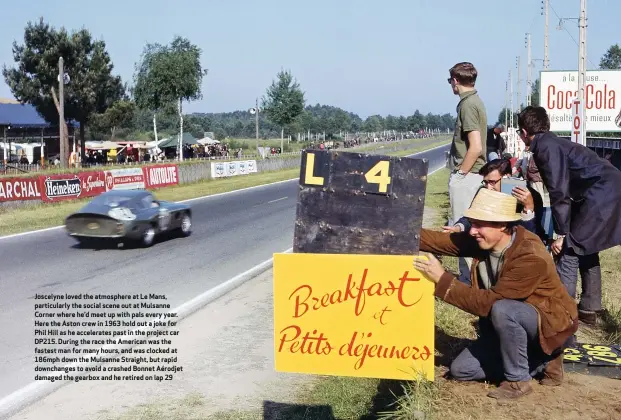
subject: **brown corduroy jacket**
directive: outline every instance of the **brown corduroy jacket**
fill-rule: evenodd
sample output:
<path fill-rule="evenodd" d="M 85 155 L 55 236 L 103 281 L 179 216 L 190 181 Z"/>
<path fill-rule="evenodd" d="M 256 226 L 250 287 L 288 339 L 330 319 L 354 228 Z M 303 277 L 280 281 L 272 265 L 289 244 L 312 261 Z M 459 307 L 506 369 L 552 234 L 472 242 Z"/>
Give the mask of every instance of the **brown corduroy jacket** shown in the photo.
<path fill-rule="evenodd" d="M 578 330 L 578 314 L 576 302 L 571 298 L 557 273 L 553 259 L 546 250 L 539 237 L 518 225 L 513 243 L 505 253 L 504 262 L 495 285 L 488 290 L 479 288 L 477 268 L 479 261 L 485 259 L 488 252 L 480 249 L 476 240 L 466 232 L 454 233 L 445 233 L 422 229 L 421 233 L 420 250 L 437 254 L 452 256 L 473 257 L 473 263 L 471 269 L 471 286 L 464 284 L 449 273 L 445 273 L 440 279 L 435 288 L 435 296 L 471 314 L 487 317 L 496 301 L 506 299 L 522 301 L 533 306 L 538 314 L 540 343 L 544 352 L 549 354 L 561 347 L 568 338 Z"/>

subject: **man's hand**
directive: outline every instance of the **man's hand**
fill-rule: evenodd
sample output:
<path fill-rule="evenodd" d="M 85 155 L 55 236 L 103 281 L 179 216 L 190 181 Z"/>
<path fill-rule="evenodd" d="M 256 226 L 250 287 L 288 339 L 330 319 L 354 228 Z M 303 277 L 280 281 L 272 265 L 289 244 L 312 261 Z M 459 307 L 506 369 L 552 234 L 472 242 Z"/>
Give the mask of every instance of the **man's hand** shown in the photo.
<path fill-rule="evenodd" d="M 449 233 L 460 232 L 462 231 L 460 226 L 456 225 L 454 226 L 443 226 L 442 228 L 444 233 L 451 232 Z"/>
<path fill-rule="evenodd" d="M 416 269 L 421 272 L 425 274 L 432 281 L 437 284 L 442 275 L 446 272 L 445 271 L 438 259 L 430 253 L 421 252 L 419 256 L 415 256 L 413 264 Z M 427 257 L 427 260 L 420 258 L 421 257 Z"/>
<path fill-rule="evenodd" d="M 555 256 L 560 254 L 562 250 L 564 239 L 564 237 L 559 237 L 552 243 L 551 248 L 553 255 L 555 255 Z"/>
<path fill-rule="evenodd" d="M 519 186 L 512 189 L 512 195 L 523 205 L 525 210 L 529 210 L 534 211 L 534 201 L 532 195 L 528 189 L 520 186 Z"/>

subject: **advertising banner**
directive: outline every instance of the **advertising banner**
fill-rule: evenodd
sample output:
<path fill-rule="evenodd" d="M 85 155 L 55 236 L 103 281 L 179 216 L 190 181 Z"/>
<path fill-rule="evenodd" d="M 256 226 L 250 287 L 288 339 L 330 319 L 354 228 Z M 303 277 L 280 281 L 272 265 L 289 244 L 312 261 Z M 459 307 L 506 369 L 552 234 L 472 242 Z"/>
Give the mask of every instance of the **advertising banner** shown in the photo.
<path fill-rule="evenodd" d="M 55 174 L 26 177 L 4 178 L 0 179 L 0 202 L 31 200 L 41 200 L 45 202 L 55 202 L 96 196 L 106 191 L 124 189 L 137 189 L 160 188 L 179 184 L 179 173 L 178 166 L 174 164 L 164 164 L 159 165 L 121 169 L 115 169 L 100 171 L 89 171 L 65 174 Z M 257 171 L 247 164 L 244 170 L 248 172 Z"/>
<path fill-rule="evenodd" d="M 103 171 L 95 172 L 82 172 L 74 174 L 48 175 L 39 177 L 41 185 L 42 195 L 41 200 L 48 202 L 53 202 L 96 196 L 106 191 L 105 184 L 105 175 Z"/>
<path fill-rule="evenodd" d="M 147 166 L 143 167 L 144 179 L 146 188 L 157 188 L 169 186 L 178 185 L 179 183 L 178 169 L 177 165 L 174 165 L 163 165 Z"/>
<path fill-rule="evenodd" d="M 621 70 L 594 70 L 586 72 L 584 105 L 584 128 L 589 132 L 610 132 L 621 131 Z M 540 77 L 540 105 L 546 109 L 549 116 L 551 125 L 550 130 L 554 132 L 573 132 L 572 104 L 578 96 L 578 71 L 542 71 Z"/>
<path fill-rule="evenodd" d="M 41 200 L 41 189 L 39 181 L 39 177 L 21 177 L 17 178 L 4 178 L 0 179 L 0 202 L 11 201 L 36 200 Z"/>
<path fill-rule="evenodd" d="M 145 189 L 145 176 L 141 167 L 136 167 L 134 168 L 106 170 L 106 191 L 109 191 L 113 189 L 121 190 L 132 189 Z"/>
<path fill-rule="evenodd" d="M 243 161 L 219 162 L 211 162 L 211 172 L 212 178 L 230 177 L 240 175 L 245 175 L 258 172 L 256 160 L 247 160 Z"/>
<path fill-rule="evenodd" d="M 434 379 L 434 283 L 413 268 L 411 256 L 388 255 L 287 253 L 274 255 L 274 338 L 276 371 L 285 372 L 407 380 Z"/>

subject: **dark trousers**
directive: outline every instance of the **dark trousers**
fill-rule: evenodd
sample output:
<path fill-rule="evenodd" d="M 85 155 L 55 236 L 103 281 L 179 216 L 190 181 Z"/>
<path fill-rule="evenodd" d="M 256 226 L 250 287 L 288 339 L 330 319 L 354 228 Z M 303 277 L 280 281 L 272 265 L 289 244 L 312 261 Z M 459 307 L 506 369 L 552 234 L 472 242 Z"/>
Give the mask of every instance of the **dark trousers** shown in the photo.
<path fill-rule="evenodd" d="M 479 380 L 498 381 L 506 380 L 511 381 L 528 381 L 533 377 L 543 371 L 547 362 L 557 355 L 549 356 L 544 353 L 539 343 L 538 324 L 538 315 L 534 307 L 526 303 L 514 300 L 505 299 L 496 302 L 493 306 L 489 316 L 485 318 L 480 318 L 480 331 L 479 338 L 472 344 L 461 352 L 452 363 L 450 367 L 451 374 L 455 379 L 465 381 Z"/>
<path fill-rule="evenodd" d="M 601 269 L 598 253 L 587 255 L 578 255 L 571 249 L 565 245 L 562 252 L 557 259 L 556 267 L 561 280 L 566 287 L 571 297 L 576 298 L 576 291 L 579 271 L 582 282 L 582 290 L 580 302 L 578 306 L 580 310 L 593 312 L 600 311 L 602 307 Z"/>

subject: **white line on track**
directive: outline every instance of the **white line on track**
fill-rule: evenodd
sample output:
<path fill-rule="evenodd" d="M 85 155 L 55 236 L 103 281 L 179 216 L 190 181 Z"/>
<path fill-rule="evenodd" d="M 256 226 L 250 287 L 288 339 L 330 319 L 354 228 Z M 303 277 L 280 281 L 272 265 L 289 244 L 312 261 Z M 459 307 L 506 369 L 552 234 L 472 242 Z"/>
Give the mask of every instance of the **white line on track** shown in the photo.
<path fill-rule="evenodd" d="M 273 203 L 283 200 L 287 199 L 289 197 L 284 196 L 286 197 L 282 197 L 274 200 L 268 201 L 268 203 Z"/>
<path fill-rule="evenodd" d="M 294 181 L 300 178 L 291 178 L 291 179 L 253 186 L 231 191 L 225 192 L 202 196 L 184 200 L 178 201 L 179 203 L 183 203 L 208 199 L 242 192 L 246 191 Z M 64 228 L 64 225 L 41 229 L 18 233 L 4 236 L 0 236 L 0 240 L 9 239 L 33 234 L 46 232 Z M 446 144 L 409 155 L 405 157 L 411 157 L 441 148 L 445 147 L 449 144 Z"/>

